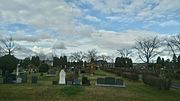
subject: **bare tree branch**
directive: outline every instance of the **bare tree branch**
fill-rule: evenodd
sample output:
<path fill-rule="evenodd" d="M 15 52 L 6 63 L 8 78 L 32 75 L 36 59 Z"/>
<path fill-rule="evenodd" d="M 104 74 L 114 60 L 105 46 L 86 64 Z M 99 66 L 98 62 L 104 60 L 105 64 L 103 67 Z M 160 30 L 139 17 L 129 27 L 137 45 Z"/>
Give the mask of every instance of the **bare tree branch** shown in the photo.
<path fill-rule="evenodd" d="M 87 54 L 86 52 L 86 57 L 88 61 L 91 61 L 93 58 L 93 60 L 97 60 L 98 57 L 97 54 L 98 53 L 96 49 L 91 49 L 93 50 L 88 50 Z"/>
<path fill-rule="evenodd" d="M 1 39 L 0 41 L 2 44 L 1 48 L 2 48 L 5 54 L 7 54 L 11 55 L 13 52 L 14 54 L 14 52 L 16 48 L 15 44 L 12 38 L 13 37 L 10 37 L 6 39 Z"/>
<path fill-rule="evenodd" d="M 130 57 L 132 53 L 132 50 L 124 48 L 123 49 L 119 49 L 117 50 L 119 54 L 123 57 Z"/>
<path fill-rule="evenodd" d="M 77 52 L 71 53 L 71 56 L 70 56 L 72 60 L 77 61 L 82 61 L 85 57 L 85 53 L 84 53 L 81 51 Z"/>
<path fill-rule="evenodd" d="M 135 47 L 134 47 L 137 51 L 139 58 L 144 62 L 148 64 L 149 64 L 150 60 L 156 56 L 161 52 L 158 51 L 158 47 L 159 49 L 161 45 L 160 44 L 160 40 L 156 37 L 151 37 L 153 38 L 141 39 L 142 40 L 137 40 Z"/>
<path fill-rule="evenodd" d="M 170 48 L 174 55 L 176 51 L 180 52 L 180 34 L 179 34 L 175 36 L 173 36 L 168 40 L 167 41 L 168 44 L 167 44 Z"/>

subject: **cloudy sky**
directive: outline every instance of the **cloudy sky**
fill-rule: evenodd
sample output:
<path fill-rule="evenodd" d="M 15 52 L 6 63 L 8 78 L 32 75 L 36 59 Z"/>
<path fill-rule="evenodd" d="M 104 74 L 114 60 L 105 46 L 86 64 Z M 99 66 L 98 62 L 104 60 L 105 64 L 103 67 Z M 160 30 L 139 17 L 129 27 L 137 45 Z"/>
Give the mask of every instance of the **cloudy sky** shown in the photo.
<path fill-rule="evenodd" d="M 94 48 L 98 50 L 100 54 L 106 54 L 111 55 L 115 53 L 116 49 L 132 47 L 134 43 L 137 38 L 146 37 L 154 35 L 162 36 L 171 35 L 175 34 L 180 33 L 180 0 L 0 0 L 0 38 L 5 38 L 11 35 L 22 51 L 16 52 L 16 56 L 20 58 L 24 57 L 29 56 L 34 53 L 42 53 L 46 54 L 55 53 L 59 55 L 63 53 L 68 54 L 72 52 L 81 51 L 86 51 Z"/>

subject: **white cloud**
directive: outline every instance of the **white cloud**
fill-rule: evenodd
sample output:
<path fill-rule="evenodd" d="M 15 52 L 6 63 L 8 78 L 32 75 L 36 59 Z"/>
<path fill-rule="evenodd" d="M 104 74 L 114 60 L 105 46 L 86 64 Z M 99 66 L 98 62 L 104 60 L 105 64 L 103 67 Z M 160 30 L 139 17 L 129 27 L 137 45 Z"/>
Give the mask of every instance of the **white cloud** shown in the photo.
<path fill-rule="evenodd" d="M 79 26 L 79 22 L 77 22 L 76 18 L 82 16 L 82 12 L 80 8 L 77 7 L 77 6 L 70 3 L 68 3 L 63 0 L 45 0 L 47 1 L 41 0 L 23 0 L 17 1 L 13 0 L 10 2 L 6 0 L 2 0 L 0 5 L 1 9 L 0 10 L 2 19 L 0 20 L 3 21 L 5 23 L 9 22 L 13 23 L 14 22 L 25 23 L 23 24 L 31 25 L 37 28 L 51 28 L 56 30 L 60 32 L 58 33 L 65 34 L 73 34 L 78 32 L 82 33 L 80 31 L 76 31 L 77 27 L 78 24 Z"/>
<path fill-rule="evenodd" d="M 26 48 L 31 50 L 32 52 L 27 50 L 30 54 L 39 53 L 50 54 L 53 49 L 61 50 L 65 48 L 67 53 L 75 51 L 86 51 L 90 49 L 94 48 L 98 49 L 101 53 L 110 54 L 115 50 L 119 48 L 132 47 L 136 39 L 143 37 L 148 37 L 154 35 L 159 35 L 154 32 L 143 30 L 139 30 L 123 29 L 127 31 L 115 32 L 117 31 L 111 31 L 110 32 L 111 28 L 106 29 L 104 23 L 109 26 L 113 23 L 105 23 L 107 19 L 112 21 L 119 22 L 145 21 L 150 22 L 154 21 L 153 23 L 163 27 L 168 26 L 180 26 L 179 22 L 173 17 L 179 18 L 180 16 L 176 11 L 180 11 L 180 1 L 178 0 L 171 1 L 171 0 L 114 0 L 81 0 L 81 2 L 77 1 L 78 5 L 75 4 L 70 1 L 66 2 L 66 0 L 10 0 L 12 1 L 5 0 L 1 0 L 0 7 L 0 15 L 1 25 L 5 24 L 20 23 L 28 26 L 32 26 L 36 31 L 31 31 L 31 29 L 27 31 L 23 31 L 17 28 L 14 28 L 19 31 L 14 31 L 14 33 L 11 33 L 15 41 L 19 44 Z M 91 25 L 85 24 L 87 22 L 81 22 L 80 19 L 86 19 L 97 23 L 97 25 Z M 89 4 L 94 8 L 80 8 L 79 6 L 82 3 Z M 6 36 L 6 31 L 5 33 L 1 30 L 0 32 L 0 38 Z M 24 49 L 23 57 L 27 54 Z M 50 34 L 48 29 L 54 30 Z M 103 28 L 100 31 L 99 27 Z M 98 25 L 101 21 L 100 27 Z M 94 13 L 94 17 L 93 14 L 90 13 Z M 135 26 L 136 24 L 132 25 Z"/>
<path fill-rule="evenodd" d="M 50 48 L 48 48 L 35 46 L 34 47 L 33 46 L 31 50 L 36 53 L 42 53 L 47 54 L 52 52 L 52 49 Z"/>
<path fill-rule="evenodd" d="M 35 42 L 46 39 L 52 39 L 53 37 L 48 33 L 41 32 L 37 32 L 34 34 L 26 34 L 26 32 L 22 31 L 18 31 L 12 34 L 12 38 L 16 41 L 24 41 L 31 42 Z"/>
<path fill-rule="evenodd" d="M 170 26 L 180 26 L 180 22 L 175 21 L 173 20 L 169 20 L 171 21 L 166 21 L 159 24 L 159 25 L 163 27 Z"/>
<path fill-rule="evenodd" d="M 94 39 L 93 38 L 94 44 L 95 44 L 102 48 L 109 49 L 116 49 L 114 50 L 121 48 L 128 48 L 132 47 L 137 39 L 142 38 L 159 35 L 160 34 L 156 34 L 158 33 L 142 30 L 129 30 L 122 32 L 107 31 L 103 30 L 99 30 L 97 33 L 93 33 Z"/>
<path fill-rule="evenodd" d="M 159 19 L 170 19 L 172 18 L 172 14 L 178 17 L 180 17 L 180 15 L 174 12 L 180 10 L 180 5 L 179 7 L 180 1 L 178 0 L 148 0 L 127 0 L 102 0 L 104 1 L 96 0 L 82 0 L 83 3 L 90 3 L 93 7 L 93 9 L 97 10 L 107 15 L 109 15 L 113 14 L 114 18 L 111 17 L 110 19 L 117 19 L 116 17 L 120 17 L 118 19 L 122 19 L 122 22 L 126 17 L 126 19 L 130 17 L 134 17 L 130 20 L 150 21 L 148 20 Z"/>
<path fill-rule="evenodd" d="M 53 49 L 59 49 L 63 50 L 67 48 L 66 47 L 64 43 L 62 42 L 57 42 L 53 45 Z"/>
<path fill-rule="evenodd" d="M 88 15 L 84 18 L 91 21 L 100 22 L 101 20 L 94 16 L 92 16 Z"/>

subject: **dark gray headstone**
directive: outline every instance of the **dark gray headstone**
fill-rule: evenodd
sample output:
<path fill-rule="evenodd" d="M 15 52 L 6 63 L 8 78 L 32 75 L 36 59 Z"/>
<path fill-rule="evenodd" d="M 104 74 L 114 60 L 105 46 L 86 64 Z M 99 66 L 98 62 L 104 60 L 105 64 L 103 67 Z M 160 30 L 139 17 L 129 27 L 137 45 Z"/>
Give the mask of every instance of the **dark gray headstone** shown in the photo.
<path fill-rule="evenodd" d="M 0 77 L 0 84 L 3 84 L 3 79 L 4 78 Z"/>
<path fill-rule="evenodd" d="M 16 83 L 16 75 L 14 74 L 6 74 L 3 80 L 3 83 L 6 84 L 12 83 Z"/>
<path fill-rule="evenodd" d="M 0 77 L 2 77 L 2 70 L 0 70 Z"/>
<path fill-rule="evenodd" d="M 80 85 L 81 81 L 79 79 L 75 79 L 73 84 L 76 85 Z"/>
<path fill-rule="evenodd" d="M 53 86 L 54 85 L 58 85 L 58 81 L 52 81 Z"/>
<path fill-rule="evenodd" d="M 111 77 L 106 77 L 105 80 L 105 84 L 108 84 L 115 85 L 115 78 Z"/>
<path fill-rule="evenodd" d="M 87 77 L 82 77 L 82 85 L 90 85 L 90 79 L 89 81 Z"/>
<path fill-rule="evenodd" d="M 68 85 L 72 85 L 73 83 L 73 81 L 66 81 L 67 86 Z"/>
<path fill-rule="evenodd" d="M 20 75 L 19 75 L 22 79 L 22 83 L 27 83 L 27 73 L 20 73 Z"/>
<path fill-rule="evenodd" d="M 32 83 L 36 84 L 38 79 L 38 77 L 36 76 L 32 76 Z"/>
<path fill-rule="evenodd" d="M 97 78 L 97 84 L 105 84 L 105 79 L 103 78 Z"/>
<path fill-rule="evenodd" d="M 116 85 L 123 85 L 123 80 L 121 79 L 116 79 Z"/>

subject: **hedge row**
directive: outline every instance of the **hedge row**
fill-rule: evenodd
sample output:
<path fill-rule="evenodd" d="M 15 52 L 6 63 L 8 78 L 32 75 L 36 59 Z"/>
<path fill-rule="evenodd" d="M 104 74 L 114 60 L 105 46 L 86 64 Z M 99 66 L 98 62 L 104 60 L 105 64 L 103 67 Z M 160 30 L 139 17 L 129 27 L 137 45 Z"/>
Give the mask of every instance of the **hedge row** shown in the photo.
<path fill-rule="evenodd" d="M 134 70 L 126 69 L 112 68 L 107 68 L 105 69 L 106 68 L 101 69 L 107 72 L 109 72 L 115 74 L 119 76 L 121 76 L 125 78 L 131 79 L 132 80 L 136 80 L 134 81 L 139 80 L 139 77 L 137 73 L 135 72 L 132 71 Z"/>
<path fill-rule="evenodd" d="M 162 89 L 169 90 L 169 89 L 171 85 L 171 80 L 170 79 L 166 79 L 157 77 L 150 75 L 143 75 L 143 82 L 148 85 L 156 87 L 160 89 Z"/>
<path fill-rule="evenodd" d="M 139 80 L 139 78 L 138 74 L 134 73 L 127 72 L 123 72 L 122 75 L 122 77 L 130 79 L 135 81 Z"/>

